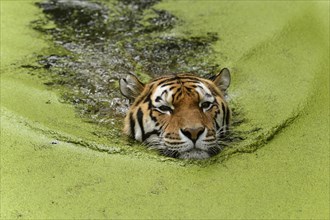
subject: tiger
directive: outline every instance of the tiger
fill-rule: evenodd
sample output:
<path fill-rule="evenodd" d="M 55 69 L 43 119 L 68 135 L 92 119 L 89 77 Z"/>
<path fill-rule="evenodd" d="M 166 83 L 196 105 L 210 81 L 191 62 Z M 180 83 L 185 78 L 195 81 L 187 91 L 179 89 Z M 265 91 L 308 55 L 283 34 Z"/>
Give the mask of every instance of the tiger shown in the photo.
<path fill-rule="evenodd" d="M 191 73 L 181 73 L 161 76 L 152 80 L 145 84 L 141 82 L 135 74 L 130 73 L 119 80 L 120 93 L 127 98 L 131 104 L 127 112 L 124 122 L 124 133 L 134 139 L 141 142 L 150 148 L 157 149 L 159 153 L 165 156 L 182 159 L 206 159 L 218 154 L 222 150 L 221 139 L 228 132 L 231 118 L 231 111 L 226 100 L 227 94 L 227 90 L 231 81 L 231 75 L 228 68 L 223 68 L 219 73 L 208 78 L 197 76 Z"/>

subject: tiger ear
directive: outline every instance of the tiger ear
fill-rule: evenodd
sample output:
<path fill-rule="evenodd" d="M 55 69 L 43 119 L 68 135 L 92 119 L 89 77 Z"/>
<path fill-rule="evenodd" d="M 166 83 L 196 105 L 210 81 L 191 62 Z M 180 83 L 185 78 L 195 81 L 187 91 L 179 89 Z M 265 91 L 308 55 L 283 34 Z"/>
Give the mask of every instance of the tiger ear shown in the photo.
<path fill-rule="evenodd" d="M 134 101 L 134 100 L 137 96 L 141 94 L 144 88 L 144 84 L 132 73 L 130 73 L 125 77 L 127 78 L 121 78 L 119 82 L 120 86 L 120 90 L 122 94 L 130 100 L 130 102 Z"/>
<path fill-rule="evenodd" d="M 211 79 L 217 87 L 221 89 L 222 92 L 225 92 L 229 86 L 231 81 L 231 77 L 229 69 L 225 68 L 223 68 L 217 75 L 211 78 Z"/>

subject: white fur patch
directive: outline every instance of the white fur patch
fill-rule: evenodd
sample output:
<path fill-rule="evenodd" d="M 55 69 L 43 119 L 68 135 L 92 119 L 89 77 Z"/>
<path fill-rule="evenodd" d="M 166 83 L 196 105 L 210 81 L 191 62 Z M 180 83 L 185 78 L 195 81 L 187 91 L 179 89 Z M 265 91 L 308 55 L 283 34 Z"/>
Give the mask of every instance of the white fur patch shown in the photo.
<path fill-rule="evenodd" d="M 134 131 L 135 129 L 135 139 L 139 141 L 142 141 L 142 133 L 139 123 L 138 124 L 136 120 Z"/>
<path fill-rule="evenodd" d="M 170 107 L 173 108 L 172 103 L 173 100 L 172 99 L 173 91 L 169 91 L 169 86 L 165 86 L 165 87 L 158 86 L 155 91 L 151 97 L 152 100 L 154 105 L 157 107 L 162 106 L 160 105 L 165 105 Z M 160 97 L 162 99 L 157 102 L 154 101 L 158 98 L 156 97 Z"/>
<path fill-rule="evenodd" d="M 200 82 L 199 84 L 198 82 L 198 86 L 201 86 L 194 89 L 199 93 L 200 99 L 200 107 L 203 102 L 209 102 L 213 103 L 215 99 L 211 92 L 204 84 Z M 202 87 L 203 88 L 199 88 L 201 87 Z"/>
<path fill-rule="evenodd" d="M 145 133 L 146 133 L 150 132 L 154 130 L 156 126 L 156 123 L 149 117 L 151 116 L 147 116 L 146 118 L 145 116 L 144 125 L 144 129 Z"/>

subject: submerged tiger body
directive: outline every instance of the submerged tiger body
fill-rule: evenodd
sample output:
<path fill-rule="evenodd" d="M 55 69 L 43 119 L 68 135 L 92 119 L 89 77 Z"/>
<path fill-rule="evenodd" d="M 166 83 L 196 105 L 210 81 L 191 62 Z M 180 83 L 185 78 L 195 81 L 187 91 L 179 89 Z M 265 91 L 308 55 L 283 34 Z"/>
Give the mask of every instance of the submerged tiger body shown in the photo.
<path fill-rule="evenodd" d="M 219 153 L 221 149 L 221 137 L 227 133 L 230 122 L 231 112 L 225 99 L 225 94 L 230 82 L 230 74 L 228 69 L 223 69 L 219 74 L 209 79 L 202 78 L 191 74 L 181 74 L 165 76 L 155 79 L 146 84 L 141 83 L 134 75 L 130 74 L 127 77 L 120 80 L 120 88 L 123 95 L 130 99 L 132 103 L 125 119 L 125 123 L 124 132 L 128 135 L 137 140 L 143 142 L 150 147 L 157 149 L 164 155 L 177 158 L 194 159 L 204 159 L 210 157 Z"/>

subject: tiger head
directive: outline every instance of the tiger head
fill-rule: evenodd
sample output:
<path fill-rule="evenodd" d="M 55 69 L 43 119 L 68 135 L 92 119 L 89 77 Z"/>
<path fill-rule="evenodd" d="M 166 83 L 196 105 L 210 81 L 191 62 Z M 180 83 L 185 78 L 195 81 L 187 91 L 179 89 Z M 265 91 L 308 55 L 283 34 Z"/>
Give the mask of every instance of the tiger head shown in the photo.
<path fill-rule="evenodd" d="M 122 94 L 130 100 L 132 104 L 125 119 L 125 123 L 124 132 L 128 135 L 137 140 L 143 142 L 150 147 L 157 149 L 163 154 L 170 157 L 190 159 L 204 159 L 210 157 L 219 153 L 221 149 L 220 140 L 223 135 L 227 132 L 230 121 L 231 112 L 225 99 L 225 94 L 230 82 L 230 74 L 229 70 L 225 68 L 220 71 L 220 73 L 208 79 L 189 74 L 182 74 L 163 76 L 155 79 L 146 84 L 141 83 L 136 76 L 130 74 L 125 78 L 120 79 L 120 89 Z"/>

